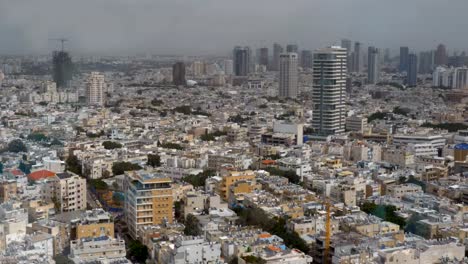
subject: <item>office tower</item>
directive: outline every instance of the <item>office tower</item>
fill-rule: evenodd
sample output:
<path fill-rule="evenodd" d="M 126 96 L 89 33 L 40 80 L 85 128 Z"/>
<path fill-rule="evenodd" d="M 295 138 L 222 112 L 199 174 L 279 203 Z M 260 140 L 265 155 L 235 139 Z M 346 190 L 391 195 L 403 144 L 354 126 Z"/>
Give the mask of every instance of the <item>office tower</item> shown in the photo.
<path fill-rule="evenodd" d="M 71 60 L 71 58 L 67 52 L 63 51 L 55 51 L 53 54 L 53 78 L 56 83 L 58 88 L 63 88 L 68 86 L 70 81 L 72 80 L 73 70 L 73 64 Z"/>
<path fill-rule="evenodd" d="M 237 76 L 247 76 L 250 72 L 251 64 L 250 66 L 251 60 L 251 52 L 249 47 L 240 47 L 238 46 L 234 48 L 233 54 L 234 74 Z"/>
<path fill-rule="evenodd" d="M 347 49 L 348 54 L 352 53 L 351 52 L 351 47 L 352 45 L 351 40 L 347 39 L 342 39 L 341 42 L 341 47 Z"/>
<path fill-rule="evenodd" d="M 408 65 L 407 82 L 407 86 L 412 87 L 416 86 L 417 84 L 418 63 L 417 55 L 415 54 L 409 54 L 408 59 Z"/>
<path fill-rule="evenodd" d="M 262 48 L 260 48 L 259 64 L 261 65 L 268 66 L 268 48 L 264 47 Z"/>
<path fill-rule="evenodd" d="M 303 50 L 302 49 L 300 58 L 301 66 L 304 69 L 308 68 L 310 69 L 312 68 L 313 58 L 312 52 L 309 50 Z"/>
<path fill-rule="evenodd" d="M 172 223 L 173 219 L 173 190 L 171 186 L 172 180 L 168 177 L 157 174 L 141 170 L 139 171 L 133 171 L 125 172 L 123 187 L 126 198 L 124 205 L 124 215 L 130 236 L 136 240 L 139 227 L 147 225 L 159 225 L 165 222 Z"/>
<path fill-rule="evenodd" d="M 434 64 L 434 52 L 432 51 L 428 51 L 426 52 L 421 52 L 419 55 L 419 68 L 418 70 L 420 74 L 428 74 L 433 72 Z"/>
<path fill-rule="evenodd" d="M 228 59 L 224 60 L 224 71 L 225 75 L 232 75 L 233 73 L 233 61 Z"/>
<path fill-rule="evenodd" d="M 352 66 L 353 72 L 360 72 L 361 70 L 362 65 L 361 62 L 361 55 L 360 50 L 361 46 L 360 42 L 355 42 L 353 56 L 353 68 Z"/>
<path fill-rule="evenodd" d="M 205 63 L 201 61 L 194 61 L 192 64 L 192 71 L 194 76 L 196 77 L 200 77 L 204 75 L 205 75 L 206 69 Z"/>
<path fill-rule="evenodd" d="M 298 51 L 298 45 L 296 44 L 288 44 L 286 48 L 286 52 L 291 53 L 297 53 Z"/>
<path fill-rule="evenodd" d="M 284 53 L 280 55 L 280 59 L 279 82 L 279 97 L 286 98 L 296 98 L 298 93 L 298 57 L 297 53 L 289 52 L 288 53 Z"/>
<path fill-rule="evenodd" d="M 104 75 L 103 75 L 98 72 L 92 72 L 87 81 L 86 86 L 86 90 L 88 105 L 99 106 L 104 106 L 104 92 L 106 88 L 105 80 L 104 79 Z"/>
<path fill-rule="evenodd" d="M 352 50 L 352 44 L 351 40 L 347 39 L 342 39 L 341 42 L 341 47 L 347 49 L 347 66 L 348 72 L 353 72 L 353 59 L 351 58 L 353 54 Z"/>
<path fill-rule="evenodd" d="M 173 65 L 172 70 L 173 68 L 173 84 L 176 85 L 185 85 L 186 83 L 185 73 L 186 74 L 185 66 L 184 62 L 177 62 Z"/>
<path fill-rule="evenodd" d="M 313 110 L 313 115 L 312 126 L 316 134 L 324 136 L 341 133 L 345 131 L 345 118 L 346 114 L 345 105 L 346 86 L 347 76 L 347 56 L 346 49 L 339 47 L 330 47 L 322 49 L 316 51 L 314 55 L 313 70 L 313 88 L 312 92 Z"/>
<path fill-rule="evenodd" d="M 371 46 L 371 47 L 368 48 L 368 63 L 367 67 L 368 71 L 368 82 L 369 84 L 373 84 L 378 83 L 379 79 L 379 73 L 380 75 L 379 68 L 379 52 L 377 48 Z"/>
<path fill-rule="evenodd" d="M 390 63 L 391 61 L 390 49 L 388 48 L 386 48 L 384 52 L 384 62 L 386 63 Z"/>
<path fill-rule="evenodd" d="M 444 45 L 443 44 L 439 44 L 435 53 L 434 61 L 435 65 L 435 66 L 448 65 L 448 58 L 446 49 Z"/>
<path fill-rule="evenodd" d="M 468 68 L 466 67 L 457 67 L 459 68 L 455 68 L 455 84 L 453 88 L 458 89 L 467 89 L 468 87 Z"/>
<path fill-rule="evenodd" d="M 279 44 L 275 43 L 273 46 L 273 57 L 272 70 L 277 71 L 279 70 L 279 58 L 280 54 L 284 51 L 282 46 Z"/>
<path fill-rule="evenodd" d="M 408 68 L 409 52 L 409 48 L 407 47 L 400 47 L 400 58 L 399 71 L 402 72 L 408 72 Z"/>

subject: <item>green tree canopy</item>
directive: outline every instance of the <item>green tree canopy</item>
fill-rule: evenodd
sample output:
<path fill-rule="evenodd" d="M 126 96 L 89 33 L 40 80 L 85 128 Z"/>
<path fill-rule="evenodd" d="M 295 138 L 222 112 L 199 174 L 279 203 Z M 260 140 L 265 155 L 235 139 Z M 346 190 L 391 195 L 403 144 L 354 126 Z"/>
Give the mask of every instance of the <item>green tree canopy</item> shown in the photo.
<path fill-rule="evenodd" d="M 124 174 L 125 171 L 130 171 L 139 170 L 143 168 L 137 164 L 134 164 L 130 162 L 115 162 L 112 167 L 112 171 L 114 175 L 119 175 Z"/>
<path fill-rule="evenodd" d="M 155 154 L 148 154 L 148 160 L 147 165 L 154 167 L 159 167 L 161 166 L 160 157 L 159 155 Z"/>
<path fill-rule="evenodd" d="M 28 151 L 26 146 L 23 142 L 23 141 L 19 139 L 16 139 L 9 142 L 7 147 L 7 151 L 17 153 L 22 152 L 26 152 Z"/>
<path fill-rule="evenodd" d="M 101 144 L 105 147 L 104 148 L 109 150 L 111 149 L 115 149 L 122 148 L 122 144 L 119 143 L 114 141 L 105 141 Z"/>
<path fill-rule="evenodd" d="M 184 234 L 188 236 L 197 236 L 201 235 L 202 232 L 199 226 L 199 221 L 194 215 L 190 214 L 188 214 L 186 218 L 185 223 Z"/>
<path fill-rule="evenodd" d="M 128 257 L 133 260 L 137 261 L 139 263 L 145 263 L 149 255 L 147 246 L 142 244 L 139 240 L 134 240 L 129 242 L 128 252 Z"/>

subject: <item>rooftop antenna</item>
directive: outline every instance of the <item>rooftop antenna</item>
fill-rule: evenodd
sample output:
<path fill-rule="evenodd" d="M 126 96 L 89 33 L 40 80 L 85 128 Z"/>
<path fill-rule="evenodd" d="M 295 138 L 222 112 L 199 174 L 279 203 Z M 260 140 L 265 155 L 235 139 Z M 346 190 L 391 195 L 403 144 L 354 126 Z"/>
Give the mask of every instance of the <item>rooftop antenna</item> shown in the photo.
<path fill-rule="evenodd" d="M 60 41 L 61 43 L 61 50 L 63 53 L 64 49 L 64 46 L 65 42 L 69 41 L 69 39 L 63 38 L 50 38 L 52 39 L 48 39 L 51 40 Z"/>

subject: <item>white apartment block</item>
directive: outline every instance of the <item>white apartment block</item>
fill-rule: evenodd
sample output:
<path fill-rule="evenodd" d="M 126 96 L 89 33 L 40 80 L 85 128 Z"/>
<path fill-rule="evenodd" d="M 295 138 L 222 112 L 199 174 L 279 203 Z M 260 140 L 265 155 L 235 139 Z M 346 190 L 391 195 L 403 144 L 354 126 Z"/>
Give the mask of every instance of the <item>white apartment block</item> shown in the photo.
<path fill-rule="evenodd" d="M 280 54 L 279 63 L 279 97 L 286 98 L 296 98 L 298 94 L 298 54 L 292 52 Z"/>
<path fill-rule="evenodd" d="M 86 84 L 86 93 L 87 97 L 88 105 L 99 106 L 103 106 L 104 104 L 104 92 L 106 88 L 105 79 L 104 80 L 104 75 L 97 72 L 92 72 Z"/>
<path fill-rule="evenodd" d="M 221 245 L 218 243 L 205 241 L 204 239 L 200 237 L 181 236 L 176 239 L 174 244 L 170 244 L 166 242 L 163 242 L 158 245 L 158 255 L 156 261 L 159 264 L 173 264 L 212 263 L 224 263 L 221 260 Z"/>
<path fill-rule="evenodd" d="M 41 182 L 42 186 L 42 197 L 47 200 L 54 200 L 59 203 L 61 212 L 67 212 L 81 210 L 86 210 L 87 204 L 87 194 L 86 179 L 79 176 L 75 174 L 68 172 L 58 173 L 57 176 L 49 178 Z"/>
<path fill-rule="evenodd" d="M 92 261 L 97 261 L 103 259 L 109 260 L 116 259 L 116 260 L 125 259 L 126 254 L 125 241 L 122 239 L 116 239 L 108 237 L 98 237 L 100 238 L 75 240 L 70 242 L 70 253 L 69 258 L 73 260 L 76 264 L 83 263 L 88 263 Z"/>

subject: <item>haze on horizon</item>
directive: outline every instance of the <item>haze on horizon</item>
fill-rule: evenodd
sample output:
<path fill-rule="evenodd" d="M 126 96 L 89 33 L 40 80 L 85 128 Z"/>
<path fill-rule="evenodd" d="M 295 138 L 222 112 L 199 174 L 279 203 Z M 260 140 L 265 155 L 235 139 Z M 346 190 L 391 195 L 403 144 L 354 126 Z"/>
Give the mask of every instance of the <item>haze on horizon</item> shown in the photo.
<path fill-rule="evenodd" d="M 249 45 L 253 47 L 268 46 L 277 41 L 282 44 L 295 43 L 302 49 L 313 49 L 338 43 L 342 37 L 360 41 L 365 45 L 373 45 L 380 48 L 391 48 L 394 52 L 400 45 L 406 45 L 416 51 L 434 49 L 440 43 L 445 43 L 450 52 L 465 50 L 468 36 L 464 31 L 468 26 L 468 21 L 465 14 L 468 9 L 468 0 L 462 0 L 271 0 L 83 0 L 0 0 L 0 54 L 46 54 L 60 46 L 49 38 L 67 37 L 71 41 L 66 45 L 73 53 L 90 54 L 134 54 L 138 53 L 191 55 L 226 54 L 236 45 Z"/>

